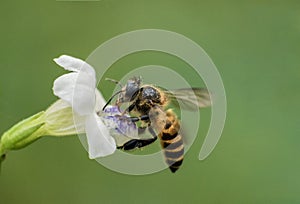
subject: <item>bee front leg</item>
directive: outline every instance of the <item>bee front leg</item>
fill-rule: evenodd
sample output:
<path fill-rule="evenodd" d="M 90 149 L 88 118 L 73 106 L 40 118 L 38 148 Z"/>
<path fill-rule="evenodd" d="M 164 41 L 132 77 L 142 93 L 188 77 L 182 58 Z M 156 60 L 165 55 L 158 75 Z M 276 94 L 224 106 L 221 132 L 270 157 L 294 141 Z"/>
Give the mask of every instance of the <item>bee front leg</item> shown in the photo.
<path fill-rule="evenodd" d="M 139 117 L 128 117 L 128 120 L 129 118 L 132 122 L 136 123 L 134 122 L 143 121 L 148 121 L 149 120 L 149 116 L 147 115 L 143 115 Z"/>
<path fill-rule="evenodd" d="M 135 107 L 135 103 L 133 103 L 123 111 L 121 115 L 125 115 L 123 114 L 128 113 L 132 111 Z"/>

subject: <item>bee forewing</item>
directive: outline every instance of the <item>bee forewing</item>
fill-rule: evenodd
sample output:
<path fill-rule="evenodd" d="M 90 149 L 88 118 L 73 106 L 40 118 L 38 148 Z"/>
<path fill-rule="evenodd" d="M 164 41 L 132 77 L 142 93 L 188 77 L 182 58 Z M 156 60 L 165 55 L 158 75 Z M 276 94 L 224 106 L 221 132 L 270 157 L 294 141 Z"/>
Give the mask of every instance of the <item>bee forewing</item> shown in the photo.
<path fill-rule="evenodd" d="M 179 104 L 173 103 L 178 106 L 178 105 L 182 108 L 188 110 L 195 110 L 199 108 L 202 108 L 211 106 L 211 99 L 210 94 L 207 89 L 203 88 L 182 88 L 184 89 L 179 89 L 165 92 L 167 95 L 171 100 L 171 102 L 177 101 L 178 103 Z"/>
<path fill-rule="evenodd" d="M 164 128 L 166 123 L 166 114 L 160 107 L 156 106 L 149 111 L 149 118 L 151 122 L 151 126 L 157 131 L 157 133 L 161 132 Z"/>

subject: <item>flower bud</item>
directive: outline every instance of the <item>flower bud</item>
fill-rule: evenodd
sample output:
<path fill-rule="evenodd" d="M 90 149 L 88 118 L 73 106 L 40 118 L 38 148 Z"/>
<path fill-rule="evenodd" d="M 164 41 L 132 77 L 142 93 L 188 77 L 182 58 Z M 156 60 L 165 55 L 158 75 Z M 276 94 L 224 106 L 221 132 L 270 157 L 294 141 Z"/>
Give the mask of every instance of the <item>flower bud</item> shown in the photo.
<path fill-rule="evenodd" d="M 19 149 L 24 147 L 36 140 L 39 136 L 35 133 L 38 132 L 40 128 L 41 130 L 44 123 L 43 117 L 45 112 L 43 111 L 42 111 L 18 123 L 11 128 L 2 135 L 0 142 L 0 155 L 1 155 L 8 151 L 8 150 Z"/>
<path fill-rule="evenodd" d="M 3 134 L 0 140 L 0 156 L 5 154 L 8 150 L 14 150 L 23 148 L 30 144 L 39 138 L 46 135 L 51 136 L 66 136 L 84 132 L 84 124 L 81 117 L 73 114 L 72 108 L 65 102 L 60 99 L 53 104 L 45 111 L 40 112 L 16 124 Z M 74 117 L 76 117 L 76 127 L 74 121 Z"/>

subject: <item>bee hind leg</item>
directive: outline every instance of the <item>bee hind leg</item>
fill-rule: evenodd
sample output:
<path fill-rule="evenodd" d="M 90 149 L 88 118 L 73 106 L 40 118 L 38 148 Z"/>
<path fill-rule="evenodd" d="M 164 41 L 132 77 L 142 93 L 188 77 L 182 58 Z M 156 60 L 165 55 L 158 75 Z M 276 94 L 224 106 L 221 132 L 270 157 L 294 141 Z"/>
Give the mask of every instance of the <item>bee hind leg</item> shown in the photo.
<path fill-rule="evenodd" d="M 151 127 L 148 127 L 149 132 L 152 134 L 153 138 L 145 139 L 133 139 L 127 142 L 123 145 L 122 146 L 118 146 L 117 149 L 128 150 L 132 150 L 137 148 L 141 148 L 143 147 L 151 144 L 157 140 L 157 136 Z"/>
<path fill-rule="evenodd" d="M 144 139 L 138 140 L 140 139 L 134 139 L 127 142 L 122 146 L 116 147 L 119 149 L 128 150 L 132 150 L 136 148 L 141 148 L 145 146 L 149 145 L 155 141 L 156 141 L 157 137 L 156 138 Z"/>

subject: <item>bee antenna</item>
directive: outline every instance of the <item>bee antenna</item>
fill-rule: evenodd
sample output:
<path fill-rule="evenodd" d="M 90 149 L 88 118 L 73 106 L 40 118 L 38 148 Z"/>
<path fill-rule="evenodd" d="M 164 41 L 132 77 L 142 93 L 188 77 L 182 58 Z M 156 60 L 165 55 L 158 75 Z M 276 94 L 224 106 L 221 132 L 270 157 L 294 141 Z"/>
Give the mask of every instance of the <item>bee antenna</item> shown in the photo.
<path fill-rule="evenodd" d="M 119 91 L 113 94 L 107 102 L 102 109 L 103 112 L 105 109 L 110 103 L 114 97 L 124 91 L 122 90 Z"/>
<path fill-rule="evenodd" d="M 105 78 L 106 81 L 109 81 L 114 83 L 120 86 L 121 90 L 123 88 L 122 84 L 118 81 L 114 79 L 110 78 Z"/>

